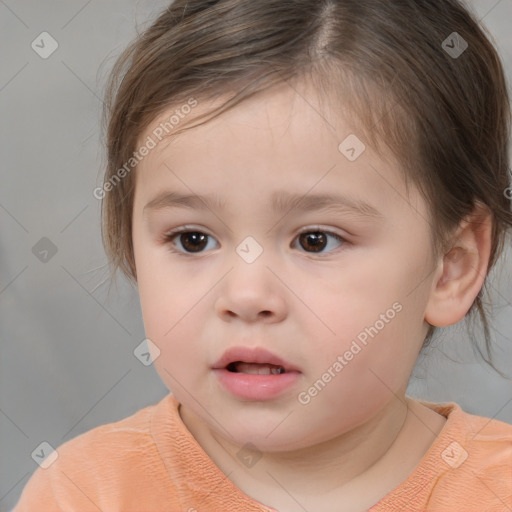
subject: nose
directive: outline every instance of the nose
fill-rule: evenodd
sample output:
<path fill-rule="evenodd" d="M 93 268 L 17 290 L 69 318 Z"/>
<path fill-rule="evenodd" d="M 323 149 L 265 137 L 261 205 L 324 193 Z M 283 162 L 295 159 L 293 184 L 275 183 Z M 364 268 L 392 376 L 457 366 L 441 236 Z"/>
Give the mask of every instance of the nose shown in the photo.
<path fill-rule="evenodd" d="M 220 284 L 215 306 L 217 314 L 225 321 L 239 320 L 250 323 L 258 322 L 273 323 L 281 321 L 287 316 L 286 288 L 282 281 L 277 277 L 276 269 L 270 267 L 267 260 L 262 256 L 252 263 L 248 263 L 236 255 L 231 269 Z"/>

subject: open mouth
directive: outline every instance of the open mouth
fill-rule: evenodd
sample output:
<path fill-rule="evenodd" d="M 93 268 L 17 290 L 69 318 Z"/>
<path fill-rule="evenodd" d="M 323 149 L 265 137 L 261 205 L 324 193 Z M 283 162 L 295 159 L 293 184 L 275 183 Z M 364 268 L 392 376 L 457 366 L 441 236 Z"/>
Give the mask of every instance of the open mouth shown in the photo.
<path fill-rule="evenodd" d="M 235 346 L 226 350 L 222 356 L 211 366 L 222 388 L 236 398 L 246 401 L 261 402 L 276 399 L 297 386 L 302 374 L 301 370 L 292 363 L 262 347 Z"/>
<path fill-rule="evenodd" d="M 282 366 L 264 363 L 248 363 L 241 361 L 236 361 L 227 365 L 226 368 L 229 372 L 259 375 L 279 375 L 285 373 L 285 368 Z"/>

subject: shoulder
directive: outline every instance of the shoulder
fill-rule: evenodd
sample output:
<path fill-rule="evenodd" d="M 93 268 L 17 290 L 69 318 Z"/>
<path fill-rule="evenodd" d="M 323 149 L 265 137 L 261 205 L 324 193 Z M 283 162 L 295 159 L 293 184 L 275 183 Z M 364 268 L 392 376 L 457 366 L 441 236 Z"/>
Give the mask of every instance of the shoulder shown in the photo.
<path fill-rule="evenodd" d="M 499 420 L 470 414 L 463 411 L 462 414 L 466 421 L 467 429 L 466 448 L 468 465 L 472 470 L 474 477 L 488 482 L 496 482 L 497 478 L 507 485 L 509 499 L 512 494 L 512 425 Z M 492 487 L 496 488 L 494 483 Z"/>
<path fill-rule="evenodd" d="M 455 403 L 436 403 L 421 401 L 419 402 L 447 419 L 421 461 L 408 478 L 371 508 L 371 512 L 400 512 L 404 510 L 418 512 L 474 511 L 499 512 L 512 509 L 512 425 L 498 420 L 468 413 Z"/>
<path fill-rule="evenodd" d="M 446 416 L 448 420 L 445 428 L 441 433 L 440 438 L 460 444 L 468 452 L 462 454 L 467 461 L 471 460 L 483 467 L 499 466 L 503 464 L 511 466 L 512 462 L 512 424 L 495 419 L 465 412 L 456 402 L 448 404 L 437 404 L 437 411 Z"/>
<path fill-rule="evenodd" d="M 19 512 L 37 509 L 42 510 L 90 509 L 102 502 L 110 506 L 118 506 L 116 501 L 104 501 L 106 497 L 118 494 L 129 495 L 130 489 L 134 489 L 152 479 L 157 480 L 165 471 L 153 435 L 153 424 L 156 412 L 173 408 L 172 396 L 168 395 L 158 403 L 141 409 L 132 415 L 118 421 L 98 426 L 56 447 L 54 453 L 45 453 L 47 464 L 43 463 L 35 471 L 25 486 L 17 506 L 13 512 Z M 126 498 L 119 496 L 119 500 Z"/>
<path fill-rule="evenodd" d="M 512 509 L 512 425 L 499 420 L 468 413 L 455 403 L 437 404 L 437 411 L 448 418 L 445 427 L 436 441 L 439 457 L 439 478 L 434 489 L 433 500 L 438 495 L 439 504 L 453 503 L 453 497 L 457 496 L 459 501 L 473 507 L 485 507 L 486 511 Z"/>
<path fill-rule="evenodd" d="M 58 457 L 55 464 L 62 469 L 70 464 L 82 463 L 85 467 L 95 464 L 101 461 L 103 466 L 114 466 L 116 461 L 130 457 L 131 452 L 151 446 L 151 418 L 156 405 L 152 405 L 139 410 L 130 416 L 111 423 L 100 425 L 60 445 L 56 450 Z"/>

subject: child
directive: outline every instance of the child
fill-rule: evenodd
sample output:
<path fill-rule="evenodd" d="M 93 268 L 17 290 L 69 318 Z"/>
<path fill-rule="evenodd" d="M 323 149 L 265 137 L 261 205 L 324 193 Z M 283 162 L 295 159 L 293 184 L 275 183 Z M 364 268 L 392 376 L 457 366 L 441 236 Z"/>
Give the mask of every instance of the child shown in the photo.
<path fill-rule="evenodd" d="M 512 425 L 467 413 L 455 403 L 434 404 L 406 397 L 407 384 L 421 349 L 430 341 L 435 328 L 455 324 L 477 309 L 482 317 L 488 348 L 489 333 L 481 296 L 487 274 L 501 254 L 512 220 L 508 166 L 510 107 L 502 65 L 483 29 L 457 0 L 267 0 L 177 0 L 123 53 L 113 71 L 106 102 L 108 168 L 103 186 L 94 193 L 103 200 L 105 247 L 115 269 L 121 269 L 138 287 L 148 345 L 154 365 L 172 394 L 126 419 L 98 427 L 58 447 L 56 461 L 34 472 L 14 511 L 342 511 L 503 511 L 512 509 Z"/>

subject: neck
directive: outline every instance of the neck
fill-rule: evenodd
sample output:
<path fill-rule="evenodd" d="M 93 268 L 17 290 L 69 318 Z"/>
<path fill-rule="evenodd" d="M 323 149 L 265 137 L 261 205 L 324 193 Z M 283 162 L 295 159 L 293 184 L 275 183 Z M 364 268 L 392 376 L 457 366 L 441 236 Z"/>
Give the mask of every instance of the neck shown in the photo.
<path fill-rule="evenodd" d="M 370 420 L 350 431 L 327 441 L 294 451 L 265 453 L 261 460 L 265 462 L 259 467 L 260 476 L 265 472 L 296 482 L 297 488 L 305 490 L 309 486 L 313 491 L 326 493 L 345 485 L 360 476 L 366 473 L 388 454 L 396 443 L 406 423 L 409 411 L 407 403 L 395 399 Z M 232 454 L 232 446 L 224 447 Z"/>
<path fill-rule="evenodd" d="M 269 486 L 269 475 L 293 494 L 306 492 L 327 493 L 346 485 L 359 477 L 372 472 L 377 476 L 382 462 L 389 459 L 392 454 L 396 454 L 396 448 L 399 444 L 400 437 L 406 429 L 409 416 L 409 403 L 404 394 L 403 398 L 394 397 L 372 418 L 355 428 L 334 438 L 315 445 L 288 452 L 265 452 L 257 464 L 250 468 L 245 468 L 236 457 L 240 447 L 209 429 L 187 409 L 181 407 L 180 413 L 185 424 L 208 455 L 226 473 L 232 473 L 230 478 L 242 490 Z"/>

